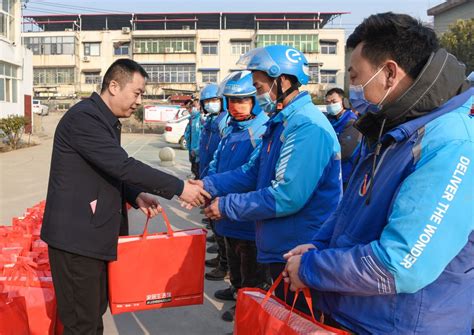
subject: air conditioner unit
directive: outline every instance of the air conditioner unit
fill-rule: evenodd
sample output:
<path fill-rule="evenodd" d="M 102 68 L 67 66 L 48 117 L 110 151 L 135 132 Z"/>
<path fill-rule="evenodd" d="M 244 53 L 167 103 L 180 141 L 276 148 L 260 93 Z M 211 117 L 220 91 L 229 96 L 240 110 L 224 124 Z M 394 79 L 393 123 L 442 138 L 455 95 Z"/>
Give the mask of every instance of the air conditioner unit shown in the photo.
<path fill-rule="evenodd" d="M 130 32 L 130 27 L 122 27 L 122 33 L 125 34 L 129 34 Z"/>
<path fill-rule="evenodd" d="M 170 47 L 166 47 L 165 50 L 166 53 L 173 53 L 174 52 L 174 48 Z"/>
<path fill-rule="evenodd" d="M 84 56 L 82 60 L 84 61 L 82 62 L 90 62 L 90 57 L 88 56 Z"/>
<path fill-rule="evenodd" d="M 182 30 L 190 30 L 190 26 L 188 25 L 183 25 L 182 28 Z"/>

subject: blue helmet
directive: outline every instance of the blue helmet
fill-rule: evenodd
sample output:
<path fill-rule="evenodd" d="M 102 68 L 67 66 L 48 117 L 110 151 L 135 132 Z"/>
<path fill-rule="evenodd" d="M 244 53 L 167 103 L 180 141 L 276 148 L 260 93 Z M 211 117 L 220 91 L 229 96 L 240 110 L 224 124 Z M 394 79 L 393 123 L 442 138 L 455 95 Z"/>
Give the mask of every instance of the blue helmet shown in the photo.
<path fill-rule="evenodd" d="M 269 45 L 271 46 L 262 47 L 251 50 L 242 56 L 237 63 L 237 64 L 245 66 L 247 70 L 254 71 L 262 71 L 272 78 L 276 78 L 284 74 L 295 76 L 300 84 L 307 84 L 309 80 L 309 71 L 308 62 L 304 54 L 295 48 L 282 45 Z"/>
<path fill-rule="evenodd" d="M 200 101 L 201 109 L 203 110 L 206 115 L 208 113 L 213 114 L 217 114 L 221 112 L 219 111 L 225 110 L 225 104 L 223 101 L 222 96 L 219 92 L 219 86 L 216 84 L 212 83 L 203 88 L 200 94 Z M 216 107 L 216 110 L 212 111 L 208 111 L 205 107 L 204 101 L 209 99 L 213 99 L 214 98 L 219 98 L 221 102 L 220 110 L 218 110 L 219 106 Z M 213 104 L 215 103 L 210 103 Z"/>
<path fill-rule="evenodd" d="M 232 73 L 226 77 L 223 83 L 220 87 L 222 94 L 226 100 L 231 97 L 239 98 L 250 97 L 253 99 L 253 107 L 251 113 L 256 116 L 262 111 L 259 105 L 256 101 L 256 89 L 253 85 L 253 80 L 251 71 L 237 71 Z M 228 100 L 227 103 L 228 106 Z"/>
<path fill-rule="evenodd" d="M 200 100 L 201 102 L 208 99 L 216 98 L 216 97 L 220 98 L 221 96 L 218 95 L 219 86 L 216 84 L 210 83 L 212 84 L 208 84 L 200 93 Z"/>

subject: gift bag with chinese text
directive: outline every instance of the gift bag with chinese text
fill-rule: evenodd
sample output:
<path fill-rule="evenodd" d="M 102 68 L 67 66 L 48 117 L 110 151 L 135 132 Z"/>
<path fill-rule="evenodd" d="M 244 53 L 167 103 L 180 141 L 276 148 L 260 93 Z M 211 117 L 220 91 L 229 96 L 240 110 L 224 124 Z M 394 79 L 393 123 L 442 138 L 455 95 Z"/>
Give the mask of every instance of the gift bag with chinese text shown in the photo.
<path fill-rule="evenodd" d="M 109 263 L 109 301 L 112 314 L 143 310 L 199 304 L 203 304 L 204 276 L 205 244 L 206 233 L 205 229 L 194 229 L 173 231 L 164 210 L 162 214 L 167 228 L 167 233 L 148 234 L 148 218 L 142 235 L 134 236 L 124 236 L 119 238 L 117 254 L 117 260 Z"/>

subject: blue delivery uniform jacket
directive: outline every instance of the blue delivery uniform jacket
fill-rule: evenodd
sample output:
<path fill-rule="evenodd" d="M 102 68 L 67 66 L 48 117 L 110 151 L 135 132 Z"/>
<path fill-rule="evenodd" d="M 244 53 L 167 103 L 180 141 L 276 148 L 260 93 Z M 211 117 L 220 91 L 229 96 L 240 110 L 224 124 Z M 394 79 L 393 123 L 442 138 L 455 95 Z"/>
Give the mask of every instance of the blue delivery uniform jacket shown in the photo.
<path fill-rule="evenodd" d="M 190 116 L 188 125 L 186 127 L 184 135 L 186 141 L 186 145 L 189 152 L 194 152 L 196 158 L 196 162 L 199 162 L 199 145 L 200 141 L 201 129 L 202 125 L 199 111 L 193 111 Z"/>
<path fill-rule="evenodd" d="M 262 138 L 261 149 L 258 155 L 253 155 L 251 161 L 240 168 L 223 173 L 210 176 L 203 180 L 206 189 L 214 196 L 227 195 L 220 198 L 219 208 L 223 216 L 235 221 L 256 221 L 256 243 L 258 251 L 257 260 L 262 263 L 284 263 L 283 254 L 299 244 L 307 243 L 337 206 L 342 193 L 340 163 L 340 147 L 333 129 L 327 119 L 322 113 L 318 113 L 307 92 L 302 92 L 288 105 L 268 121 L 266 131 Z"/>
<path fill-rule="evenodd" d="M 214 155 L 214 159 L 210 164 L 208 175 L 229 171 L 240 167 L 249 161 L 251 155 L 258 155 L 261 138 L 266 129 L 266 123 L 268 120 L 266 113 L 260 112 L 254 119 L 240 122 L 231 120 L 220 143 Z M 219 235 L 232 238 L 255 241 L 255 222 L 251 221 L 234 221 L 228 218 L 225 218 L 216 222 L 215 229 Z"/>
<path fill-rule="evenodd" d="M 223 111 L 217 115 L 209 114 L 205 120 L 202 128 L 200 142 L 199 147 L 200 159 L 200 163 L 199 168 L 200 178 L 203 178 L 207 175 L 210 162 L 212 161 L 215 150 L 216 150 L 221 139 L 224 131 L 227 125 L 228 113 L 227 111 Z"/>
<path fill-rule="evenodd" d="M 458 61 L 451 61 L 447 52 L 438 52 L 415 86 L 399 103 L 413 108 L 405 115 L 406 121 L 390 129 L 381 139 L 382 148 L 376 163 L 376 172 L 370 202 L 366 204 L 366 190 L 372 181 L 370 176 L 374 155 L 373 146 L 364 145 L 361 158 L 352 176 L 343 199 L 337 210 L 314 237 L 313 244 L 318 248 L 302 255 L 299 275 L 305 284 L 319 291 L 318 306 L 339 323 L 360 334 L 470 334 L 474 293 L 474 116 L 472 112 L 474 100 L 474 88 L 467 89 L 460 78 L 456 83 L 449 83 L 460 77 L 464 79 L 464 69 L 457 71 Z M 430 84 L 436 95 L 425 89 Z M 406 99 L 420 101 L 416 106 Z M 438 106 L 427 111 L 427 106 Z"/>
<path fill-rule="evenodd" d="M 341 147 L 341 162 L 342 178 L 344 186 L 348 182 L 352 172 L 356 158 L 358 155 L 360 146 L 359 146 L 361 135 L 353 126 L 354 122 L 357 120 L 357 116 L 352 110 L 348 109 L 344 113 L 338 120 L 336 117 L 328 116 L 328 118 L 336 133 Z"/>

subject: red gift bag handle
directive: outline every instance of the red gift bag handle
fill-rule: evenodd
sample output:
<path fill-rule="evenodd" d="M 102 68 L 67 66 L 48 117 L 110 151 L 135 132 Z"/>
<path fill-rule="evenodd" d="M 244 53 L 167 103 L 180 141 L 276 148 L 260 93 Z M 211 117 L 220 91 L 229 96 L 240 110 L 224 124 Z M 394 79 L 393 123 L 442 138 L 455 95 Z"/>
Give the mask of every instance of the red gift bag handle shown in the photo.
<path fill-rule="evenodd" d="M 287 325 L 288 324 L 295 305 L 300 292 L 303 292 L 304 296 L 309 308 L 313 321 L 317 321 L 315 317 L 312 305 L 312 299 L 309 288 L 304 288 L 302 289 L 298 289 L 295 293 L 291 309 L 289 314 L 286 320 Z M 267 292 L 264 299 L 262 300 L 261 305 L 263 306 L 269 299 L 283 279 L 283 275 L 281 273 L 276 279 L 272 285 Z M 284 291 L 285 293 L 285 299 L 286 301 L 286 296 L 288 289 L 288 284 L 285 283 Z"/>
<path fill-rule="evenodd" d="M 167 228 L 167 234 L 170 238 L 171 237 L 174 235 L 174 231 L 172 229 L 171 225 L 167 216 L 164 210 L 164 209 L 161 208 L 160 212 L 163 218 Z M 148 214 L 144 229 L 142 236 L 144 239 L 148 236 L 148 224 L 150 220 L 150 215 Z"/>

